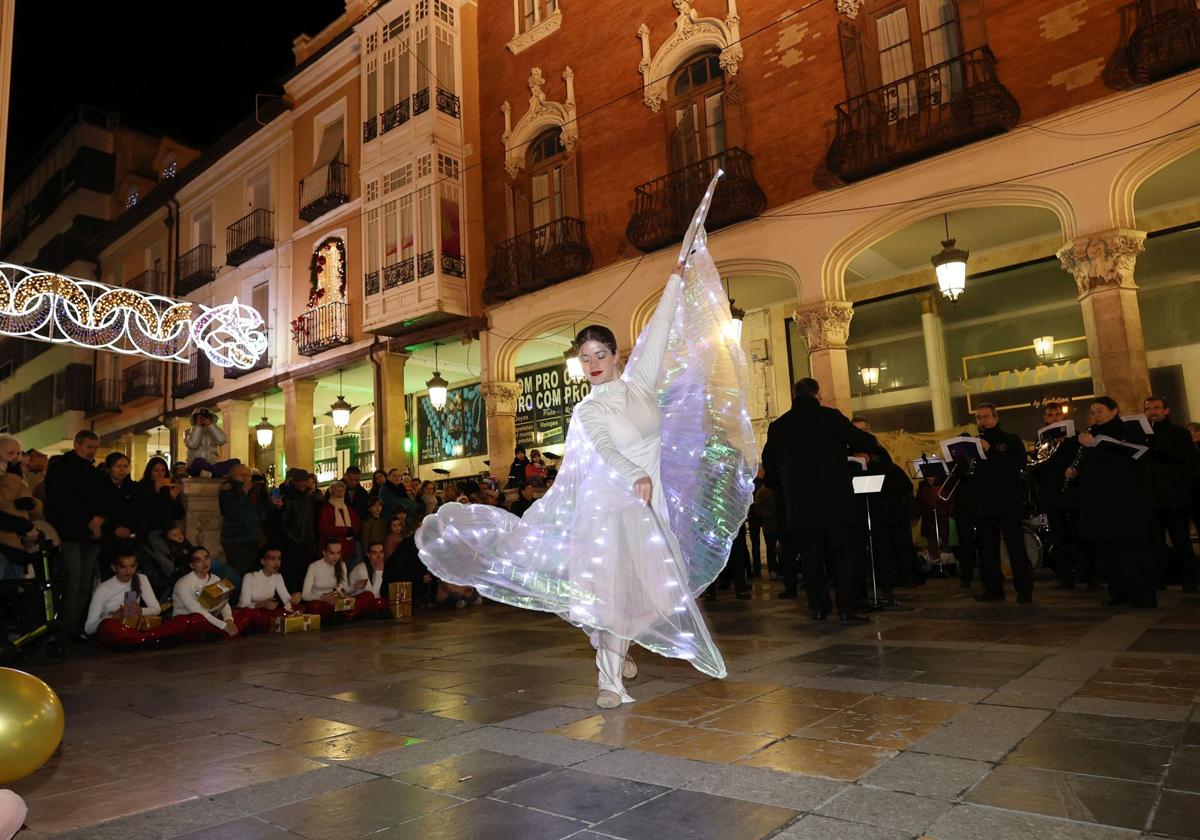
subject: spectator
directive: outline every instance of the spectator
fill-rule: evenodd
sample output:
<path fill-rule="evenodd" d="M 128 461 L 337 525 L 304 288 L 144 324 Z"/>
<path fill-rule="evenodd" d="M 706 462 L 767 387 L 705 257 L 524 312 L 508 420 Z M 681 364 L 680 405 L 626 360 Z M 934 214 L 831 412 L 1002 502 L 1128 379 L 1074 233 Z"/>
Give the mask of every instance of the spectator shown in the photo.
<path fill-rule="evenodd" d="M 36 569 L 38 532 L 33 521 L 40 517 L 40 505 L 30 494 L 28 487 L 19 473 L 5 472 L 0 474 L 0 580 L 32 577 Z M 16 439 L 9 436 L 0 436 L 0 459 L 5 456 L 4 450 L 13 445 Z M 19 443 L 14 444 L 19 454 Z"/>
<path fill-rule="evenodd" d="M 420 484 L 418 495 L 418 500 L 424 507 L 423 515 L 429 515 L 436 511 L 438 504 L 436 485 L 431 481 L 426 481 Z"/>
<path fill-rule="evenodd" d="M 362 520 L 360 532 L 360 542 L 362 546 L 369 547 L 372 542 L 378 542 L 382 544 L 385 540 L 389 531 L 388 524 L 382 518 L 383 504 L 378 498 L 371 498 L 367 506 L 367 516 Z"/>
<path fill-rule="evenodd" d="M 357 514 L 347 502 L 346 497 L 347 487 L 342 481 L 335 481 L 330 485 L 328 502 L 322 507 L 318 521 L 318 537 L 322 543 L 330 539 L 337 539 L 341 541 L 342 549 L 341 555 L 348 567 L 354 566 L 358 558 L 357 545 L 356 541 L 361 529 L 361 521 Z"/>
<path fill-rule="evenodd" d="M 515 488 L 519 488 L 525 484 L 526 480 L 526 467 L 528 463 L 525 446 L 521 445 L 517 445 L 514 451 L 514 459 L 509 472 L 507 487 Z"/>
<path fill-rule="evenodd" d="M 175 584 L 173 596 L 173 616 L 170 623 L 176 625 L 186 623 L 194 635 L 213 636 L 223 632 L 230 637 L 238 635 L 238 628 L 228 603 L 215 610 L 207 610 L 198 602 L 201 589 L 222 579 L 211 573 L 211 560 L 208 550 L 202 546 L 194 546 L 189 561 L 190 571 Z M 178 633 L 179 627 L 171 627 L 169 633 Z"/>
<path fill-rule="evenodd" d="M 171 477 L 175 482 L 181 483 L 189 477 L 187 463 L 183 461 L 176 461 L 172 466 L 170 471 Z"/>
<path fill-rule="evenodd" d="M 779 540 L 779 533 L 775 491 L 764 480 L 765 472 L 761 467 L 755 480 L 756 488 L 749 521 L 754 577 L 761 577 L 762 562 L 758 531 L 761 530 L 762 539 L 765 544 L 768 576 L 770 580 L 779 580 L 779 573 L 776 548 Z"/>
<path fill-rule="evenodd" d="M 545 463 L 539 450 L 534 449 L 530 453 L 530 461 L 525 468 L 525 481 L 528 482 L 536 478 L 545 483 L 547 476 L 547 469 Z"/>
<path fill-rule="evenodd" d="M 185 442 L 188 452 L 188 474 L 193 477 L 214 478 L 224 477 L 232 467 L 240 463 L 238 458 L 219 460 L 221 449 L 227 441 L 226 435 L 220 428 L 213 414 L 206 408 L 200 408 L 195 410 L 191 416 L 192 427 L 187 432 Z"/>
<path fill-rule="evenodd" d="M 150 538 L 154 553 L 164 555 L 173 569 L 172 582 L 186 575 L 191 567 L 191 557 L 196 548 L 186 537 L 184 525 L 181 521 L 160 534 L 158 539 Z M 242 576 L 237 570 L 220 559 L 209 555 L 209 570 L 220 579 L 228 579 L 236 588 L 240 588 Z"/>
<path fill-rule="evenodd" d="M 361 520 L 365 519 L 367 514 L 368 492 L 361 484 L 361 469 L 356 466 L 351 466 L 346 469 L 342 480 L 345 486 L 345 502 Z"/>
<path fill-rule="evenodd" d="M 372 475 L 371 484 L 369 495 L 372 498 L 378 498 L 380 490 L 387 480 L 387 473 L 382 470 L 375 470 Z"/>
<path fill-rule="evenodd" d="M 221 542 L 226 562 L 244 576 L 253 572 L 257 564 L 259 511 L 251 494 L 251 471 L 246 465 L 238 464 L 230 469 L 228 482 L 219 493 L 219 505 L 222 518 L 221 529 Z"/>
<path fill-rule="evenodd" d="M 388 524 L 389 528 L 389 532 L 386 536 L 384 542 L 385 554 L 390 559 L 403 540 L 407 538 L 409 534 L 406 524 L 406 517 L 402 512 L 392 517 Z"/>
<path fill-rule="evenodd" d="M 537 488 L 534 482 L 530 482 L 523 485 L 520 490 L 518 498 L 513 503 L 509 511 L 519 517 L 523 516 L 526 511 L 532 506 L 536 498 L 536 492 Z"/>
<path fill-rule="evenodd" d="M 307 488 L 309 475 L 304 469 L 293 468 L 288 471 L 288 480 L 280 489 L 282 505 L 280 527 L 283 543 L 283 575 L 290 591 L 299 589 L 309 565 L 317 556 L 317 529 L 313 504 Z"/>
<path fill-rule="evenodd" d="M 23 476 L 27 484 L 36 497 L 39 490 L 45 478 L 48 460 L 45 454 L 35 449 L 31 449 L 26 453 L 23 463 Z"/>
<path fill-rule="evenodd" d="M 84 429 L 75 435 L 73 449 L 50 460 L 46 474 L 47 516 L 62 541 L 60 549 L 67 573 L 67 584 L 61 613 L 64 624 L 72 635 L 81 635 L 87 608 L 96 576 L 99 541 L 104 520 L 97 503 L 102 477 L 94 467 L 93 462 L 100 438 L 93 432 Z"/>
<path fill-rule="evenodd" d="M 389 471 L 387 480 L 381 489 L 379 497 L 383 503 L 383 518 L 389 521 L 398 509 L 402 509 L 411 520 L 416 511 L 416 503 L 404 485 L 405 475 L 400 469 L 396 468 Z"/>
<path fill-rule="evenodd" d="M 131 463 L 127 456 L 119 452 L 113 452 L 106 457 L 101 468 L 107 479 L 100 482 L 101 492 L 97 502 L 104 517 L 100 554 L 97 563 L 109 566 L 114 562 L 117 549 L 136 537 L 141 530 L 142 517 L 140 487 L 130 476 Z"/>
<path fill-rule="evenodd" d="M 163 458 L 155 456 L 149 459 L 140 480 L 141 505 L 144 530 L 149 533 L 161 532 L 170 528 L 184 517 L 185 509 L 181 495 L 182 485 L 172 479 L 166 462 Z"/>

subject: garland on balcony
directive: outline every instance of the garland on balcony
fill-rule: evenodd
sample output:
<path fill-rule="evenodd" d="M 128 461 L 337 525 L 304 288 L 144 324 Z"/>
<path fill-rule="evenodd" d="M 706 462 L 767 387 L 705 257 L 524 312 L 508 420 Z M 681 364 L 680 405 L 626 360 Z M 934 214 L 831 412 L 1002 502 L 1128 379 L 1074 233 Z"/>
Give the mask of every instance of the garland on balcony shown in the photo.
<path fill-rule="evenodd" d="M 345 243 L 340 237 L 329 237 L 314 250 L 310 265 L 310 292 L 305 311 L 291 322 L 291 331 L 294 339 L 299 342 L 307 341 L 305 314 L 320 305 L 325 298 L 328 288 L 321 284 L 322 275 L 328 275 L 329 271 L 333 271 L 337 279 L 337 300 L 345 301 L 347 285 Z M 333 259 L 333 266 L 329 266 L 329 259 Z"/>

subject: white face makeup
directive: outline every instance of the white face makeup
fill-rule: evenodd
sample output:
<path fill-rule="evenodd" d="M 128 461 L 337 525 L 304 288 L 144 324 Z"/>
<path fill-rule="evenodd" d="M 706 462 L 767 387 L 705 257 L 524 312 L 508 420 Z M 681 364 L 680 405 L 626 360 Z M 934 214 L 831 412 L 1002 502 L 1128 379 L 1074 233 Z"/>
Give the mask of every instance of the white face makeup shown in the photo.
<path fill-rule="evenodd" d="M 615 380 L 617 376 L 617 362 L 616 355 L 604 344 L 595 340 L 585 342 L 579 349 L 579 359 L 590 384 L 594 386 Z"/>

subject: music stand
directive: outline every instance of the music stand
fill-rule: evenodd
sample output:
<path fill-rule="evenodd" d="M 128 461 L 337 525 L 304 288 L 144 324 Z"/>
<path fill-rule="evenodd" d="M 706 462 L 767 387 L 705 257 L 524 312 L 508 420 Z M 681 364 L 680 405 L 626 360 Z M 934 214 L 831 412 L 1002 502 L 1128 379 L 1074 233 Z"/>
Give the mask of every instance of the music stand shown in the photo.
<path fill-rule="evenodd" d="M 940 478 L 944 481 L 949 475 L 945 461 L 936 457 L 924 456 L 920 459 L 909 462 L 910 470 L 914 478 L 922 481 L 927 478 Z M 942 561 L 942 547 L 940 531 L 940 518 L 938 506 L 939 498 L 935 492 L 933 515 L 935 530 L 936 550 L 930 554 L 936 554 L 936 559 L 931 562 L 931 566 L 935 566 L 939 577 L 948 577 L 945 570 L 945 565 Z"/>
<path fill-rule="evenodd" d="M 870 601 L 870 609 L 874 611 L 884 609 L 889 606 L 897 606 L 894 601 L 880 600 L 877 584 L 873 531 L 871 514 L 870 495 L 878 494 L 882 491 L 885 476 L 881 475 L 859 475 L 852 477 L 853 492 L 857 495 L 867 495 L 866 504 L 868 539 L 868 554 L 871 570 L 872 593 Z"/>

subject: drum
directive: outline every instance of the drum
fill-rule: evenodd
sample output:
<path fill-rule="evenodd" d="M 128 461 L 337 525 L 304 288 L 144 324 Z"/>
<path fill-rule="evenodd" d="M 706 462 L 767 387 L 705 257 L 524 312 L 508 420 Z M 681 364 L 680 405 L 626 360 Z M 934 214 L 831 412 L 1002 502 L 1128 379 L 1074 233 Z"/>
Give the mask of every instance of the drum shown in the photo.
<path fill-rule="evenodd" d="M 1031 569 L 1035 570 L 1041 567 L 1043 560 L 1043 544 L 1042 540 L 1033 524 L 1023 521 L 1022 527 L 1025 549 L 1031 565 Z M 1002 573 L 1007 580 L 1012 578 L 1011 566 L 1006 544 L 1002 542 L 1000 556 Z"/>

